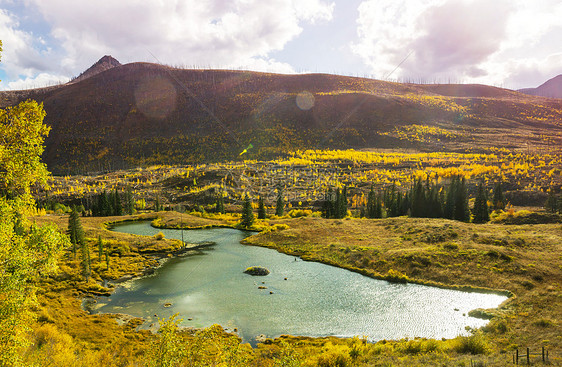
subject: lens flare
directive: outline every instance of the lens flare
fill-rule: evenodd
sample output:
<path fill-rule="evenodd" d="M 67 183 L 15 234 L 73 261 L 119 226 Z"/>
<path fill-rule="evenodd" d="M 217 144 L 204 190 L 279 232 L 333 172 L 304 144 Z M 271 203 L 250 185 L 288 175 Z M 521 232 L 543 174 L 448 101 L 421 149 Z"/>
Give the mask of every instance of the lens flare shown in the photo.
<path fill-rule="evenodd" d="M 176 90 L 172 83 L 168 78 L 161 76 L 150 76 L 140 81 L 140 82 L 135 90 L 135 100 L 138 111 L 151 118 L 164 119 L 176 108 Z"/>
<path fill-rule="evenodd" d="M 296 103 L 298 107 L 302 110 L 307 110 L 311 109 L 314 105 L 315 104 L 315 100 L 314 96 L 308 91 L 304 91 L 297 94 L 296 99 Z"/>

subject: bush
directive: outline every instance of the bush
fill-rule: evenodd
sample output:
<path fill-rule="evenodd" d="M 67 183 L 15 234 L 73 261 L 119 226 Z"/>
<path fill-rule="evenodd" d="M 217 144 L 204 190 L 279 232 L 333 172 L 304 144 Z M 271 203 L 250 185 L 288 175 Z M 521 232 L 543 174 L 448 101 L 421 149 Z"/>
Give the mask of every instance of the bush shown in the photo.
<path fill-rule="evenodd" d="M 489 352 L 490 348 L 487 342 L 484 337 L 480 334 L 475 334 L 470 336 L 460 336 L 454 339 L 453 350 L 458 353 L 463 354 L 470 354 L 474 355 L 479 354 L 486 354 Z"/>
<path fill-rule="evenodd" d="M 311 216 L 313 214 L 312 210 L 303 209 L 305 210 L 299 209 L 294 209 L 290 211 L 289 211 L 288 215 L 292 218 L 303 217 L 307 216 Z"/>
<path fill-rule="evenodd" d="M 155 236 L 154 234 L 154 238 L 157 240 L 162 240 L 166 237 L 165 236 L 162 232 L 158 232 Z"/>
<path fill-rule="evenodd" d="M 316 356 L 314 361 L 310 361 L 312 366 L 325 367 L 346 367 L 352 365 L 352 359 L 350 355 L 350 348 L 346 345 L 334 345 L 329 341 L 322 350 L 321 354 Z"/>

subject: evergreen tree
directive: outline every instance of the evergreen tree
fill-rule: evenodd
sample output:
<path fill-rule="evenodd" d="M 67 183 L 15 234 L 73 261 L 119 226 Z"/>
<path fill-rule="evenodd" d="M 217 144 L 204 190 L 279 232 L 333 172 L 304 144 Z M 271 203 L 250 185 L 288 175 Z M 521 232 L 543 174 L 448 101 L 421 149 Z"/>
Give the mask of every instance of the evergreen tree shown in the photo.
<path fill-rule="evenodd" d="M 505 200 L 503 194 L 502 184 L 501 183 L 497 183 L 494 189 L 493 194 L 493 199 L 492 203 L 494 210 L 504 210 L 506 205 Z"/>
<path fill-rule="evenodd" d="M 561 208 L 558 208 L 558 204 L 559 200 L 552 189 L 551 187 L 547 200 L 545 204 L 545 208 L 546 210 L 552 212 L 550 213 L 555 213 Z"/>
<path fill-rule="evenodd" d="M 445 199 L 445 203 L 443 211 L 443 216 L 448 219 L 454 219 L 455 207 L 456 200 L 459 183 L 459 176 L 453 176 L 449 185 Z"/>
<path fill-rule="evenodd" d="M 263 199 L 260 195 L 258 205 L 258 219 L 266 219 L 266 210 Z"/>
<path fill-rule="evenodd" d="M 277 216 L 283 216 L 284 212 L 284 206 L 283 191 L 281 187 L 278 190 L 278 195 L 276 203 L 276 207 L 275 214 Z"/>
<path fill-rule="evenodd" d="M 487 200 L 487 196 L 481 182 L 478 187 L 477 196 L 476 194 L 473 210 L 473 223 L 485 223 L 489 221 L 489 217 Z"/>
<path fill-rule="evenodd" d="M 77 247 L 83 245 L 85 240 L 84 239 L 84 232 L 80 220 L 80 218 L 75 206 L 73 206 L 72 210 L 69 217 L 68 224 L 68 228 L 67 232 L 70 238 L 72 245 L 72 249 L 74 260 L 76 257 Z"/>
<path fill-rule="evenodd" d="M 157 212 L 161 211 L 162 208 L 161 207 L 159 196 L 160 195 L 157 195 L 155 201 L 155 211 Z"/>
<path fill-rule="evenodd" d="M 128 185 L 126 190 L 125 197 L 125 213 L 130 215 L 134 214 L 134 200 L 132 190 L 133 189 L 129 186 Z"/>
<path fill-rule="evenodd" d="M 460 221 L 466 222 L 470 221 L 470 214 L 468 204 L 468 195 L 464 177 L 459 180 L 458 186 L 456 192 L 454 208 L 453 219 Z"/>
<path fill-rule="evenodd" d="M 253 225 L 254 221 L 254 216 L 252 208 L 252 202 L 249 196 L 249 195 L 246 194 L 244 200 L 242 214 L 241 223 L 240 223 L 242 227 L 247 228 L 251 227 Z"/>
<path fill-rule="evenodd" d="M 97 248 L 98 246 L 98 262 L 101 262 L 102 260 L 104 247 L 103 244 L 103 242 L 100 234 L 98 237 Z"/>
<path fill-rule="evenodd" d="M 85 243 L 82 243 L 81 250 L 82 254 L 81 259 L 81 264 L 83 276 L 85 277 L 86 281 L 88 281 L 91 274 L 91 263 L 89 246 Z"/>
<path fill-rule="evenodd" d="M 216 204 L 216 212 L 218 213 L 225 214 L 224 203 L 224 197 L 222 192 L 220 192 L 217 197 Z"/>
<path fill-rule="evenodd" d="M 347 197 L 347 189 L 344 185 L 344 187 L 337 201 L 337 218 L 345 218 L 347 215 L 348 202 Z M 336 193 L 336 197 L 338 197 L 339 189 Z"/>
<path fill-rule="evenodd" d="M 376 195 L 372 186 L 371 187 L 370 192 L 369 192 L 367 201 L 367 205 L 366 216 L 369 218 L 376 218 L 375 214 L 376 210 L 377 199 Z"/>
<path fill-rule="evenodd" d="M 327 192 L 322 208 L 322 216 L 327 219 L 333 218 L 334 214 L 333 200 L 334 194 L 332 188 L 330 187 Z"/>
<path fill-rule="evenodd" d="M 112 204 L 113 211 L 113 215 L 118 216 L 122 216 L 123 214 L 123 209 L 121 203 L 120 197 L 118 191 L 117 193 L 117 189 L 115 189 L 113 195 L 113 206 Z"/>
<path fill-rule="evenodd" d="M 378 196 L 377 194 L 376 199 L 374 211 L 374 217 L 372 218 L 383 218 L 382 200 L 379 194 Z"/>
<path fill-rule="evenodd" d="M 426 217 L 426 207 L 427 207 L 425 195 L 425 190 L 422 184 L 421 180 L 414 180 L 412 193 L 411 214 L 412 217 Z"/>
<path fill-rule="evenodd" d="M 110 266 L 110 259 L 108 251 L 106 249 L 105 254 L 106 266 L 106 270 L 109 270 Z"/>

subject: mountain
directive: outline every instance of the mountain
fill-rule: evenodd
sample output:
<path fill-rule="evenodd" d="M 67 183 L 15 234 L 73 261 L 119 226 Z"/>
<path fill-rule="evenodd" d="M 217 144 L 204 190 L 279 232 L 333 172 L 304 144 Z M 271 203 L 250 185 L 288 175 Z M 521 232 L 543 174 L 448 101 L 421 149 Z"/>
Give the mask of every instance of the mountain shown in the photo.
<path fill-rule="evenodd" d="M 121 63 L 109 55 L 104 56 L 89 68 L 78 76 L 78 77 L 72 80 L 72 82 L 78 82 L 98 74 L 111 68 L 121 66 Z"/>
<path fill-rule="evenodd" d="M 543 84 L 536 88 L 530 88 L 520 89 L 519 92 L 530 95 L 547 97 L 552 98 L 562 98 L 562 74 L 547 81 Z"/>
<path fill-rule="evenodd" d="M 394 83 L 378 80 L 323 74 L 284 75 L 244 71 L 218 70 L 189 70 L 148 63 L 121 64 L 107 55 L 72 82 L 54 87 L 33 90 L 0 92 L 0 106 L 9 106 L 29 97 L 42 102 L 47 113 L 45 121 L 51 128 L 43 158 L 54 174 L 66 174 L 134 167 L 140 165 L 202 163 L 223 160 L 272 158 L 299 149 L 341 149 L 402 148 L 426 151 L 484 151 L 491 147 L 521 148 L 562 146 L 562 101 L 531 96 L 504 89 L 481 85 L 423 85 Z"/>

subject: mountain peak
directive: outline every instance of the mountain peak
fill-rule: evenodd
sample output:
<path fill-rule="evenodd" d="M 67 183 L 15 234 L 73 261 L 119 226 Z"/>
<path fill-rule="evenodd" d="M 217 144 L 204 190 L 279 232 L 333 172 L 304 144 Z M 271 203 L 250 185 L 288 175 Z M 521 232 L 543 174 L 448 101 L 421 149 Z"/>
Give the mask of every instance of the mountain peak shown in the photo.
<path fill-rule="evenodd" d="M 547 97 L 554 98 L 562 98 L 562 74 L 550 79 L 538 87 L 536 88 L 527 88 L 519 90 L 520 92 L 531 95 Z"/>
<path fill-rule="evenodd" d="M 106 55 L 101 58 L 89 68 L 72 81 L 73 82 L 78 82 L 91 77 L 102 72 L 115 67 L 123 65 L 117 60 L 110 55 Z"/>

